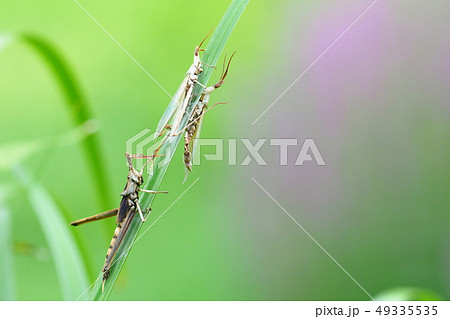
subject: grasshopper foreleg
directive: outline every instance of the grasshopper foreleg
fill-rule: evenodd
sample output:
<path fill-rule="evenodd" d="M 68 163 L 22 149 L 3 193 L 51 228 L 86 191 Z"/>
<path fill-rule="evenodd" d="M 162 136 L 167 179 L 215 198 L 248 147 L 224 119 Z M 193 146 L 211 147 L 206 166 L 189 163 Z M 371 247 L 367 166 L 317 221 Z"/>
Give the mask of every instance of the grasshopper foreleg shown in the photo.
<path fill-rule="evenodd" d="M 142 223 L 144 223 L 146 221 L 149 216 L 151 212 L 151 208 L 150 207 L 147 213 L 147 215 L 144 219 L 144 214 L 139 204 L 140 203 L 137 203 L 137 207 Z"/>

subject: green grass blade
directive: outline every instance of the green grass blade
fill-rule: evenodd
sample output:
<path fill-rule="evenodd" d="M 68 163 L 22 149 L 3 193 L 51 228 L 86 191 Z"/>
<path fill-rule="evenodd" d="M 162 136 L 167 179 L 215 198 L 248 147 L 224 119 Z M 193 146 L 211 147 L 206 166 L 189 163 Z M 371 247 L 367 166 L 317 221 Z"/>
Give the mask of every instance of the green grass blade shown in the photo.
<path fill-rule="evenodd" d="M 78 143 L 88 136 L 94 133 L 95 129 L 89 122 L 77 127 L 66 133 L 59 135 L 55 135 L 50 138 L 39 138 L 27 141 L 18 141 L 0 145 L 0 170 L 11 170 L 15 165 L 23 163 L 26 160 L 30 158 L 39 152 L 48 151 L 53 147 L 62 147 L 68 145 L 73 145 Z"/>
<path fill-rule="evenodd" d="M 442 296 L 433 291 L 429 289 L 412 287 L 396 287 L 398 288 L 393 288 L 382 292 L 376 296 L 375 295 L 375 300 L 380 301 L 440 301 L 444 300 Z"/>
<path fill-rule="evenodd" d="M 213 65 L 217 62 L 222 51 L 233 29 L 249 1 L 250 0 L 234 0 L 229 7 L 213 35 L 201 60 L 209 65 Z M 134 218 L 120 248 L 115 256 L 122 257 L 117 258 L 112 267 L 110 276 L 105 285 L 105 290 L 102 294 L 102 281 L 98 280 L 95 284 L 89 298 L 91 300 L 108 300 L 119 274 L 124 264 L 134 242 L 142 226 L 142 224 L 139 218 Z M 142 188 L 156 190 L 158 190 L 163 179 L 175 151 L 183 134 L 177 136 L 168 138 L 158 154 L 165 154 L 164 157 L 155 158 L 153 174 L 147 180 L 146 186 Z M 146 193 L 141 196 L 140 203 L 141 207 L 146 208 L 150 207 L 155 195 Z M 188 107 L 188 110 L 182 121 L 180 127 L 184 127 L 188 121 L 191 113 L 200 96 L 198 93 L 197 99 L 194 99 Z M 206 70 L 199 76 L 199 82 L 206 86 L 213 70 Z M 197 86 L 195 91 L 200 92 L 201 87 Z"/>
<path fill-rule="evenodd" d="M 29 141 L 17 142 L 0 145 L 0 170 L 8 170 L 12 168 L 15 164 L 24 162 L 28 158 L 42 150 L 45 150 L 47 145 L 43 139 L 36 139 Z"/>
<path fill-rule="evenodd" d="M 64 218 L 62 213 L 50 195 L 43 186 L 37 183 L 23 168 L 16 166 L 13 170 L 18 179 L 23 185 L 29 201 L 36 215 L 49 246 L 55 264 L 63 298 L 65 300 L 76 300 L 88 284 L 88 278 L 85 266 L 83 265 L 80 252 L 70 231 L 69 224 Z"/>
<path fill-rule="evenodd" d="M 10 211 L 4 207 L 0 205 L 0 254 L 1 258 L 0 267 L 0 300 L 14 300 L 14 280 L 13 261 L 11 227 Z"/>
<path fill-rule="evenodd" d="M 54 75 L 66 100 L 68 108 L 75 126 L 79 126 L 91 120 L 90 110 L 85 98 L 70 68 L 56 48 L 44 39 L 36 35 L 28 33 L 7 33 L 5 34 L 0 34 L 0 52 L 15 43 L 20 42 L 26 43 L 38 53 L 47 64 Z M 84 139 L 82 143 L 90 167 L 92 171 L 91 175 L 93 179 L 94 186 L 98 193 L 100 203 L 103 209 L 111 204 L 110 195 L 105 185 L 108 185 L 106 172 L 102 163 L 103 161 L 97 136 L 93 134 Z"/>
<path fill-rule="evenodd" d="M 225 46 L 227 41 L 244 10 L 249 2 L 249 0 L 233 0 L 220 22 L 212 36 L 202 57 L 202 62 L 208 65 L 216 65 L 219 58 Z M 206 85 L 213 71 L 213 68 L 205 67 L 203 72 L 199 76 L 199 82 Z M 201 90 L 201 86 L 197 86 L 196 94 Z M 197 103 L 194 100 L 194 105 Z"/>

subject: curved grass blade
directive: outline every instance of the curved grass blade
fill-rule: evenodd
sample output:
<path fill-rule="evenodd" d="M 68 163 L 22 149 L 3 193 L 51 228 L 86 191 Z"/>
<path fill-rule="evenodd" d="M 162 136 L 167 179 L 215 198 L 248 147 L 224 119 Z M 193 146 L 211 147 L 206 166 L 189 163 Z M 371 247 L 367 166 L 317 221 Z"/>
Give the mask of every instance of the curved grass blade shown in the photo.
<path fill-rule="evenodd" d="M 11 226 L 10 211 L 5 207 L 1 206 L 0 202 L 0 255 L 2 256 L 0 264 L 0 300 L 14 300 L 14 279 L 12 245 Z"/>
<path fill-rule="evenodd" d="M 249 1 L 250 0 L 234 0 L 228 8 L 211 39 L 202 58 L 203 62 L 209 65 L 215 65 L 233 29 L 240 17 Z M 90 300 L 108 300 L 120 272 L 131 250 L 133 244 L 143 224 L 138 218 L 134 218 L 126 235 L 116 255 L 118 257 L 112 266 L 110 276 L 106 282 L 103 294 L 101 280 L 97 280 L 93 288 L 89 297 Z M 176 149 L 183 134 L 175 136 L 170 135 L 167 139 L 160 150 L 159 154 L 165 154 L 165 156 L 156 158 L 153 167 L 153 174 L 148 178 L 144 188 L 147 189 L 158 190 Z M 199 92 L 203 89 L 199 84 L 195 86 L 196 97 L 192 100 L 182 121 L 179 127 L 184 127 L 190 119 L 194 107 L 198 102 L 200 96 Z M 140 204 L 142 208 L 149 208 L 155 197 L 154 194 L 144 193 L 140 200 Z M 207 68 L 201 74 L 198 81 L 205 86 L 211 75 L 213 69 Z"/>
<path fill-rule="evenodd" d="M 48 65 L 55 77 L 66 100 L 69 111 L 75 125 L 79 126 L 91 120 L 90 110 L 85 98 L 69 66 L 58 51 L 47 41 L 41 37 L 28 33 L 6 33 L 0 35 L 0 52 L 17 42 L 22 42 L 28 45 L 36 51 Z M 97 136 L 93 134 L 84 139 L 82 143 L 90 167 L 92 172 L 91 174 L 95 188 L 98 193 L 100 203 L 103 208 L 111 205 L 110 194 L 107 190 L 107 175 L 102 164 L 103 161 Z"/>
<path fill-rule="evenodd" d="M 69 132 L 60 135 L 56 135 L 51 138 L 39 138 L 27 141 L 16 142 L 0 145 L 0 170 L 8 170 L 12 168 L 16 165 L 22 163 L 29 158 L 33 156 L 38 152 L 49 151 L 51 147 L 61 147 L 67 145 L 77 144 L 89 135 L 94 133 L 96 129 L 90 122 L 87 122 Z"/>
<path fill-rule="evenodd" d="M 201 61 L 208 65 L 216 65 L 219 58 L 238 20 L 243 12 L 249 1 L 250 0 L 233 0 L 220 22 L 207 46 Z M 206 68 L 199 76 L 199 82 L 206 86 L 207 83 L 213 71 L 213 68 Z M 198 93 L 202 90 L 202 86 L 196 86 L 196 91 L 194 92 L 198 98 L 192 102 L 192 105 L 196 105 L 200 96 Z"/>
<path fill-rule="evenodd" d="M 63 298 L 65 300 L 76 300 L 88 284 L 88 278 L 85 266 L 83 265 L 81 255 L 75 242 L 74 238 L 62 213 L 50 195 L 43 186 L 39 184 L 20 166 L 15 166 L 13 171 L 18 179 L 23 185 L 30 204 L 31 204 L 38 219 L 49 246 L 55 264 Z"/>
<path fill-rule="evenodd" d="M 42 150 L 45 150 L 47 143 L 42 139 L 35 139 L 37 140 L 24 141 L 5 144 L 0 146 L 0 170 L 7 170 L 12 168 L 15 164 L 20 163 L 24 161 L 28 158 Z"/>

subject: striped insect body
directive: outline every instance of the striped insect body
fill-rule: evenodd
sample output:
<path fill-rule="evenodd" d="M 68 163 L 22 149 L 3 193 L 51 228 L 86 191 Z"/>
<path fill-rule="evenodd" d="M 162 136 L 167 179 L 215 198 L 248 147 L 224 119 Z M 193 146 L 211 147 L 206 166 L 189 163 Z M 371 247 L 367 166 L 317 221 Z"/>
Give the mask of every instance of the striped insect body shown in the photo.
<path fill-rule="evenodd" d="M 116 222 L 117 226 L 115 230 L 106 254 L 105 261 L 102 270 L 103 274 L 102 291 L 103 291 L 105 283 L 109 276 L 112 262 L 127 232 L 136 213 L 138 213 L 142 222 L 145 222 L 151 210 L 150 208 L 146 217 L 144 217 L 144 213 L 139 204 L 139 192 L 158 193 L 168 193 L 164 191 L 160 191 L 144 190 L 139 188 L 144 183 L 142 175 L 144 167 L 156 156 L 149 156 L 137 155 L 133 156 L 125 152 L 125 154 L 129 171 L 125 188 L 121 194 L 122 198 L 119 207 L 115 209 L 82 219 L 72 222 L 71 225 L 76 226 L 86 223 L 114 216 L 116 216 Z M 140 158 L 141 157 L 149 158 L 140 171 L 136 170 L 133 165 L 132 160 L 134 158 Z"/>

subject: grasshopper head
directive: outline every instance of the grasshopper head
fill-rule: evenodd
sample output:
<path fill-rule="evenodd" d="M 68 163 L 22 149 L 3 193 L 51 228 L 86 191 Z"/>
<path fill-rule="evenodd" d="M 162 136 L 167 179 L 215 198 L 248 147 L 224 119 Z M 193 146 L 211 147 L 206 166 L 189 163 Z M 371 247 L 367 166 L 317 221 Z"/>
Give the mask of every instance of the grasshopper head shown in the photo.
<path fill-rule="evenodd" d="M 129 178 L 134 182 L 139 185 L 140 185 L 144 182 L 143 181 L 142 173 L 135 169 L 132 162 L 132 157 L 129 153 L 125 153 L 126 159 L 127 159 L 127 163 L 129 170 Z"/>
<path fill-rule="evenodd" d="M 194 63 L 195 69 L 194 74 L 197 75 L 203 72 L 202 63 L 200 60 L 199 53 L 200 51 L 204 51 L 206 50 L 200 48 L 211 33 L 213 31 L 214 27 L 208 32 L 208 33 L 198 46 L 197 45 L 194 51 Z"/>
<path fill-rule="evenodd" d="M 203 70 L 202 63 L 200 59 L 199 52 L 203 51 L 205 51 L 198 46 L 195 48 L 194 55 L 194 60 L 193 64 L 195 68 L 194 73 L 196 75 L 197 75 L 204 71 Z"/>

